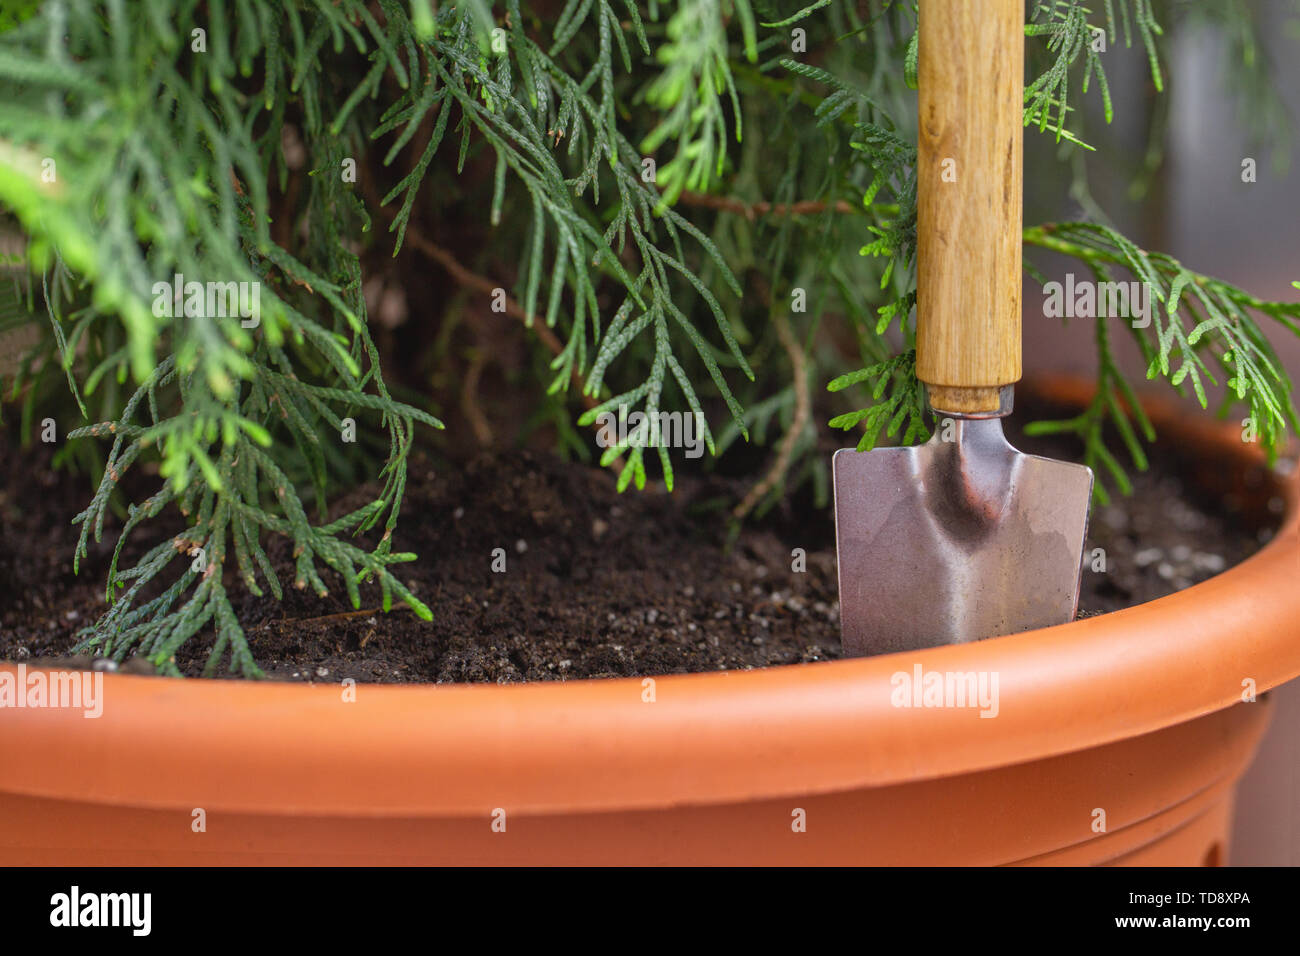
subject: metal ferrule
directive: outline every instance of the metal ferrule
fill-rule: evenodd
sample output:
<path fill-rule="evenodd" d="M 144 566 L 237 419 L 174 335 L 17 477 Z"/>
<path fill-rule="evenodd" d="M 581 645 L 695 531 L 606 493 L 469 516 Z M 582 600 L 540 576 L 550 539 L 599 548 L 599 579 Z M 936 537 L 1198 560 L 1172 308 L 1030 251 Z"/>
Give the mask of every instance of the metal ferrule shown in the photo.
<path fill-rule="evenodd" d="M 999 387 L 999 407 L 995 410 L 976 412 L 958 412 L 946 410 L 936 407 L 930 400 L 927 386 L 927 404 L 937 416 L 958 419 L 980 420 L 1006 417 L 1012 413 L 1014 405 L 1014 385 L 1009 384 Z"/>

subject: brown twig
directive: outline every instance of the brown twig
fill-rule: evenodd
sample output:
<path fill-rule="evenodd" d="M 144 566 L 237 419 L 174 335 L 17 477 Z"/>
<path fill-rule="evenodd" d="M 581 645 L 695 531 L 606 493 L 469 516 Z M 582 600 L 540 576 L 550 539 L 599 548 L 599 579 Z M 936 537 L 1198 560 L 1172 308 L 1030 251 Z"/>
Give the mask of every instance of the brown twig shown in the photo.
<path fill-rule="evenodd" d="M 478 442 L 484 449 L 493 445 L 493 434 L 490 424 L 478 404 L 477 397 L 479 382 L 486 363 L 486 353 L 484 349 L 477 347 L 472 350 L 470 363 L 463 380 L 461 398 L 462 410 L 474 431 Z"/>
<path fill-rule="evenodd" d="M 473 272 L 464 266 L 446 249 L 425 237 L 418 228 L 408 223 L 404 240 L 443 267 L 459 285 L 484 293 L 490 296 L 499 288 L 505 289 L 503 285 Z M 557 357 L 563 350 L 563 346 L 552 330 L 534 315 L 531 328 L 538 338 Z M 505 297 L 505 313 L 528 325 L 530 318 L 521 305 L 507 293 Z M 575 380 L 581 381 L 575 368 Z"/>
<path fill-rule="evenodd" d="M 427 238 L 416 225 L 408 221 L 404 237 L 405 241 L 417 250 L 440 265 L 460 286 L 491 295 L 504 286 L 467 268 L 448 250 Z M 545 321 L 535 315 L 531 317 L 513 297 L 506 293 L 504 299 L 505 313 L 524 323 L 553 355 L 558 356 L 563 352 L 564 346 Z M 391 222 L 395 214 L 380 202 L 368 182 L 362 186 L 371 205 L 378 210 Z M 598 404 L 596 399 L 582 391 L 583 380 L 580 370 L 575 366 L 572 371 L 572 378 L 579 388 L 580 399 L 588 409 Z"/>
<path fill-rule="evenodd" d="M 415 249 L 441 265 L 456 282 L 464 288 L 476 290 L 491 296 L 504 287 L 490 279 L 473 272 L 459 262 L 451 252 L 426 237 L 416 225 L 408 220 L 404 237 Z M 553 355 L 558 357 L 565 348 L 545 321 L 535 315 L 531 317 L 513 297 L 506 293 L 504 297 L 505 313 L 524 323 Z M 396 214 L 383 204 L 369 180 L 363 180 L 362 190 L 369 204 L 376 209 L 391 223 Z M 598 400 L 584 391 L 584 380 L 580 370 L 575 364 L 571 371 L 571 379 L 578 386 L 579 398 L 585 408 L 590 409 L 599 405 Z M 624 459 L 620 456 L 610 462 L 610 467 L 622 469 Z"/>
<path fill-rule="evenodd" d="M 831 204 L 821 201 L 805 200 L 789 204 L 760 201 L 749 203 L 739 199 L 683 191 L 680 196 L 680 201 L 688 205 L 736 213 L 752 221 L 760 216 L 773 215 L 815 215 L 830 209 L 836 213 L 851 214 L 860 210 L 851 203 L 840 199 Z"/>
<path fill-rule="evenodd" d="M 763 498 L 774 487 L 783 480 L 790 466 L 798 436 L 806 426 L 811 416 L 811 405 L 806 387 L 807 379 L 805 356 L 794 336 L 787 317 L 784 313 L 778 313 L 773 320 L 781 343 L 789 356 L 792 367 L 795 392 L 795 408 L 790 427 L 783 436 L 778 446 L 776 458 L 772 466 L 760 481 L 755 484 L 733 510 L 733 517 L 743 519 Z"/>

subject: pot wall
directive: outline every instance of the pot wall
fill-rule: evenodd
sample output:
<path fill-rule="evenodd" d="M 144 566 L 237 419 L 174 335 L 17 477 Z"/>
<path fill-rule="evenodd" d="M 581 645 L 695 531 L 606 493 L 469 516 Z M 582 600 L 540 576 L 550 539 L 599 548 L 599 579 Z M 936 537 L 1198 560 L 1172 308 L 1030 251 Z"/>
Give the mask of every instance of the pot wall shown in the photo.
<path fill-rule="evenodd" d="M 1241 445 L 1237 434 L 1154 411 L 1162 436 L 1196 449 L 1231 493 L 1284 499 L 1289 517 L 1270 545 L 1246 562 L 1200 585 L 1139 607 L 1033 632 L 910 653 L 762 670 L 657 678 L 652 699 L 639 679 L 505 686 L 358 686 L 353 703 L 336 687 L 106 676 L 102 718 L 58 708 L 0 710 L 0 863 L 456 862 L 461 863 L 1205 863 L 1225 860 L 1234 788 L 1265 729 L 1270 703 L 1243 701 L 1243 679 L 1262 692 L 1300 675 L 1300 622 L 1292 605 L 1300 554 L 1296 475 L 1285 482 L 1260 467 L 1255 448 Z M 967 707 L 895 707 L 895 676 L 925 672 L 997 674 L 1000 700 L 995 720 Z M 195 811 L 202 811 L 207 829 L 195 833 Z"/>
<path fill-rule="evenodd" d="M 0 860 L 9 865 L 113 864 L 117 865 L 394 864 L 694 864 L 991 865 L 1200 864 L 1225 859 L 1234 784 L 1249 762 L 1268 719 L 1268 703 L 1238 706 L 1166 730 L 1078 753 L 974 774 L 834 793 L 604 813 L 519 813 L 506 806 L 503 833 L 491 806 L 462 817 L 275 814 L 207 810 L 205 833 L 192 832 L 193 807 L 147 808 L 4 794 L 0 799 Z M 799 810 L 806 827 L 801 833 L 794 826 Z"/>

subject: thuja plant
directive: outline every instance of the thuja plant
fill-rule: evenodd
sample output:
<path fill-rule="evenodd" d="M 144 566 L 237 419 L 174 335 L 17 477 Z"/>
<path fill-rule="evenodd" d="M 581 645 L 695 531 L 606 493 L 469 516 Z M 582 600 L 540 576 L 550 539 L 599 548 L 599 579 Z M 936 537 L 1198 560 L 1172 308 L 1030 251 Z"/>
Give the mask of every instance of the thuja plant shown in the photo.
<path fill-rule="evenodd" d="M 186 641 L 208 641 L 208 669 L 259 674 L 231 592 L 342 588 L 357 608 L 367 587 L 427 618 L 436 613 L 403 586 L 395 567 L 416 557 L 394 547 L 411 449 L 424 428 L 442 428 L 429 397 L 388 384 L 364 286 L 413 256 L 517 323 L 534 358 L 539 406 L 565 451 L 591 455 L 588 428 L 607 413 L 651 419 L 668 410 L 692 414 L 715 455 L 742 437 L 773 445 L 765 472 L 733 506 L 737 519 L 768 507 L 807 481 L 824 500 L 827 460 L 818 447 L 820 414 L 865 386 L 866 407 L 836 415 L 829 424 L 861 433 L 859 445 L 925 439 L 931 426 L 914 365 L 916 3 L 884 0 L 782 4 L 760 0 L 461 0 L 314 0 L 28 0 L 0 5 L 0 234 L 6 274 L 0 328 L 42 322 L 5 394 L 25 439 L 75 418 L 56 457 L 96 479 L 79 526 L 78 563 L 111 522 L 116 545 L 106 578 L 106 612 L 82 633 L 79 649 L 118 658 L 140 653 L 170 674 Z M 1229 40 L 1234 77 L 1258 117 L 1279 112 L 1247 4 L 1179 6 L 1147 0 L 1062 1 L 1028 6 L 1025 126 L 1058 149 L 1060 186 L 1089 218 L 1028 226 L 1025 244 L 1077 259 L 1099 283 L 1126 272 L 1151 289 L 1150 322 L 1122 324 L 1149 360 L 1148 376 L 1244 406 L 1271 451 L 1297 421 L 1288 383 L 1259 322 L 1299 331 L 1300 304 L 1267 302 L 1126 239 L 1089 195 L 1082 156 L 1107 144 L 1086 126 L 1085 98 L 1107 123 L 1113 114 L 1107 56 L 1140 55 L 1156 91 L 1172 82 L 1160 56 L 1163 38 L 1189 17 L 1215 20 Z M 1111 350 L 1112 324 L 1096 320 L 1100 387 L 1080 416 L 1037 428 L 1078 433 L 1086 461 L 1122 490 L 1128 479 L 1102 428 L 1111 421 L 1137 468 L 1153 435 Z M 656 473 L 672 489 L 673 456 L 631 429 L 598 453 L 624 489 Z M 338 489 L 375 477 L 379 493 L 356 510 L 332 515 L 329 502 Z M 282 582 L 267 552 L 273 538 L 290 541 L 295 574 Z M 1135 187 L 1158 175 L 1161 110 Z"/>

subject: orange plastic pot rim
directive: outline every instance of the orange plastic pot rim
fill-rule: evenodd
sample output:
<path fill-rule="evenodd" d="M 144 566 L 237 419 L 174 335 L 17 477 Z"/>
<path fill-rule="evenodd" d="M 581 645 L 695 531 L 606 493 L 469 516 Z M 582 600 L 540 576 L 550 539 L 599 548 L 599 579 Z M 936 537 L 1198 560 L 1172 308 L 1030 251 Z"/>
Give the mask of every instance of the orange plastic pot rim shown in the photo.
<path fill-rule="evenodd" d="M 1300 625 L 1290 597 L 1300 578 L 1300 468 L 1283 486 L 1287 518 L 1273 541 L 1251 559 L 1199 585 L 1144 605 L 1043 630 L 902 654 L 750 671 L 502 686 L 462 685 L 355 686 L 351 703 L 342 687 L 104 675 L 102 718 L 85 720 L 79 710 L 53 708 L 0 710 L 0 792 L 146 807 L 361 816 L 464 816 L 505 808 L 524 813 L 629 809 L 712 803 L 888 785 L 970 772 L 1067 753 L 1150 732 L 1243 702 L 1243 681 L 1252 680 L 1257 694 L 1300 675 Z M 998 711 L 990 720 L 976 707 L 895 707 L 896 674 L 913 675 L 917 666 L 925 673 L 997 675 Z M 1208 451 L 1243 460 L 1255 452 L 1207 424 L 1196 428 Z"/>

